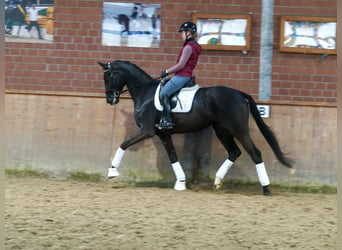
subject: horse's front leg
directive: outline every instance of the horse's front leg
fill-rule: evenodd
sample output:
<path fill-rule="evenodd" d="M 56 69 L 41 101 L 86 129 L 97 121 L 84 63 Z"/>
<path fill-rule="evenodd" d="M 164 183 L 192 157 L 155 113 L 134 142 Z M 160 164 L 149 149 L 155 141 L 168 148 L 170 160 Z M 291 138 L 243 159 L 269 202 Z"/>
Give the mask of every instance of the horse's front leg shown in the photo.
<path fill-rule="evenodd" d="M 152 137 L 156 134 L 152 131 L 141 129 L 136 132 L 136 134 L 123 141 L 122 143 L 117 150 L 115 155 L 112 161 L 112 165 L 108 170 L 108 178 L 113 178 L 119 176 L 118 168 L 119 170 L 119 168 L 126 149 L 132 145 L 133 145 L 146 139 Z"/>
<path fill-rule="evenodd" d="M 181 165 L 178 161 L 171 135 L 161 133 L 157 135 L 159 136 L 166 150 L 168 155 L 171 162 L 172 168 L 176 177 L 176 181 L 174 187 L 174 189 L 179 191 L 186 190 L 186 178 L 185 174 Z"/>

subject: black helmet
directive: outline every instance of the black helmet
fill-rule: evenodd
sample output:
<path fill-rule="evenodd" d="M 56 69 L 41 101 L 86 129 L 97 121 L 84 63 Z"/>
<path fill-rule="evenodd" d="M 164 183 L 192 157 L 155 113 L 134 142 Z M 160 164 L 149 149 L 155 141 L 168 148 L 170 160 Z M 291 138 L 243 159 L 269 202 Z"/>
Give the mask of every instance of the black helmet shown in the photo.
<path fill-rule="evenodd" d="M 195 24 L 191 22 L 184 22 L 180 27 L 179 32 L 185 31 L 189 31 L 193 33 L 196 33 L 197 32 L 197 28 Z"/>

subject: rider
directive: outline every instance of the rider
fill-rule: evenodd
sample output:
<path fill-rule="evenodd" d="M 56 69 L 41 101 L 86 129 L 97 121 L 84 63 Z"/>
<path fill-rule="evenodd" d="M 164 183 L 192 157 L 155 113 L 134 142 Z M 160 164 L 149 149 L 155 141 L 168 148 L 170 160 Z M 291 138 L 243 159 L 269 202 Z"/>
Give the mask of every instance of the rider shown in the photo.
<path fill-rule="evenodd" d="M 196 39 L 197 35 L 197 28 L 195 24 L 191 22 L 184 22 L 180 27 L 179 31 L 181 34 L 184 43 L 183 47 L 178 56 L 177 63 L 173 66 L 165 70 L 163 70 L 160 77 L 164 78 L 170 74 L 175 74 L 161 89 L 160 94 L 161 104 L 163 107 L 162 117 L 160 121 L 156 126 L 159 129 L 172 129 L 174 125 L 171 118 L 171 113 L 170 96 L 176 92 L 180 89 L 191 79 L 193 71 L 196 65 L 198 60 L 201 53 L 201 46 L 197 43 Z"/>

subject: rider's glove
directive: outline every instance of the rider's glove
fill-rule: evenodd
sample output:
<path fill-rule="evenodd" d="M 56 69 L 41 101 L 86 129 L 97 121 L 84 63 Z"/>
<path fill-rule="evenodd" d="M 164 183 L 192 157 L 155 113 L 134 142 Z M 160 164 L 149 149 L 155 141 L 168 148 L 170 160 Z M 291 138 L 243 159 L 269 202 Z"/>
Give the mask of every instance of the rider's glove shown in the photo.
<path fill-rule="evenodd" d="M 167 74 L 165 70 L 162 70 L 160 77 L 160 78 L 164 78 L 168 76 L 168 72 Z"/>

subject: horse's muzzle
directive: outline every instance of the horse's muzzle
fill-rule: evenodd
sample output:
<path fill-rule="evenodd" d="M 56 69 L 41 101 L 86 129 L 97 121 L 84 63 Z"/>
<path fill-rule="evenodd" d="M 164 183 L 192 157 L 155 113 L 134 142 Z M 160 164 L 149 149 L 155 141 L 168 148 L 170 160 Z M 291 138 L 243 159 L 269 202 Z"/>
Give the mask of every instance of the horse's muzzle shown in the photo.
<path fill-rule="evenodd" d="M 117 104 L 119 101 L 119 97 L 114 97 L 113 104 Z"/>
<path fill-rule="evenodd" d="M 107 95 L 106 100 L 108 104 L 113 105 L 118 103 L 119 102 L 119 98 L 114 96 L 115 95 Z"/>
<path fill-rule="evenodd" d="M 107 104 L 113 105 L 114 103 L 114 96 L 107 96 L 106 99 Z"/>

